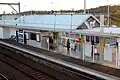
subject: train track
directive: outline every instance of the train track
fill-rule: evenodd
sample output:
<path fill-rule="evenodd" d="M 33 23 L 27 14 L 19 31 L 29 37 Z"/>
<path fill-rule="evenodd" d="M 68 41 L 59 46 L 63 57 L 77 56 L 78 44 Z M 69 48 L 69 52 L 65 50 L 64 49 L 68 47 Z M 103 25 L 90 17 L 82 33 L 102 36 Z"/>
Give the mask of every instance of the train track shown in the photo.
<path fill-rule="evenodd" d="M 8 78 L 2 74 L 0 72 L 0 80 L 8 80 Z"/>
<path fill-rule="evenodd" d="M 28 80 L 30 79 L 35 80 L 56 80 L 56 79 L 51 77 L 44 73 L 39 71 L 34 68 L 20 62 L 9 57 L 4 55 L 6 57 L 0 57 L 0 61 L 1 61 L 9 65 L 10 66 L 11 66 L 17 70 L 21 72 L 27 76 L 30 78 Z M 8 79 L 3 79 L 6 80 Z"/>
<path fill-rule="evenodd" d="M 60 75 L 58 70 L 57 72 L 53 74 L 54 73 L 50 70 L 48 69 L 47 68 L 48 72 L 47 75 L 44 71 L 43 73 L 43 70 L 41 71 L 31 65 L 24 63 L 24 59 L 20 57 L 20 53 L 19 56 L 15 56 L 19 54 L 14 52 L 16 52 L 16 50 L 12 51 L 11 50 L 10 48 L 5 48 L 5 47 L 0 45 L 0 55 L 4 55 L 2 56 L 0 56 L 0 61 L 2 61 L 7 64 L 13 67 L 17 70 L 21 72 L 30 78 L 26 79 L 29 80 L 30 79 L 35 80 L 74 80 L 72 79 L 77 80 L 96 80 L 96 76 L 95 78 L 91 78 L 91 76 L 89 76 L 86 74 L 84 74 L 80 72 L 77 76 L 73 75 L 67 75 L 63 73 L 62 75 L 60 72 Z M 41 67 L 43 68 L 41 69 L 46 69 L 46 68 Z M 104 80 L 99 78 L 98 78 L 100 80 Z M 68 74 L 72 74 L 70 73 L 68 72 Z M 48 75 L 48 73 L 49 73 L 51 74 Z M 60 76 L 63 75 L 65 76 Z M 25 54 L 24 52 L 23 54 Z M 67 67 L 66 69 L 68 69 Z M 23 60 L 20 60 L 21 59 Z M 59 74 L 56 74 L 57 73 Z"/>

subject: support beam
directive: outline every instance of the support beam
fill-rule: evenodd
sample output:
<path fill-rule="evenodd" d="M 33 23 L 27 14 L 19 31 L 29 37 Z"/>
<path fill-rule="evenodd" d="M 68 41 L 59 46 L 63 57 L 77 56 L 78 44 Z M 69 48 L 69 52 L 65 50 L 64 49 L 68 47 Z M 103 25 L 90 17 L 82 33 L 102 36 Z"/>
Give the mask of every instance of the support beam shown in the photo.
<path fill-rule="evenodd" d="M 84 35 L 81 35 L 81 43 L 83 47 L 82 54 L 82 59 L 84 62 L 85 58 L 85 48 L 84 39 Z"/>
<path fill-rule="evenodd" d="M 100 57 L 100 63 L 102 63 L 104 59 L 104 53 L 105 41 L 106 41 L 105 37 L 100 37 L 100 45 L 99 49 Z"/>
<path fill-rule="evenodd" d="M 117 51 L 116 60 L 116 64 L 117 68 L 119 68 L 120 70 L 120 38 L 117 38 L 117 44 L 118 42 Z"/>
<path fill-rule="evenodd" d="M 93 53 L 92 57 L 93 55 L 92 62 L 95 63 L 95 59 L 94 56 L 95 58 L 94 54 L 95 52 L 94 45 L 92 45 Z"/>
<path fill-rule="evenodd" d="M 18 5 L 20 3 L 0 3 L 0 4 L 7 5 Z"/>
<path fill-rule="evenodd" d="M 20 2 L 18 3 L 19 15 L 21 13 Z"/>
<path fill-rule="evenodd" d="M 18 12 L 12 5 L 9 5 L 17 14 Z"/>

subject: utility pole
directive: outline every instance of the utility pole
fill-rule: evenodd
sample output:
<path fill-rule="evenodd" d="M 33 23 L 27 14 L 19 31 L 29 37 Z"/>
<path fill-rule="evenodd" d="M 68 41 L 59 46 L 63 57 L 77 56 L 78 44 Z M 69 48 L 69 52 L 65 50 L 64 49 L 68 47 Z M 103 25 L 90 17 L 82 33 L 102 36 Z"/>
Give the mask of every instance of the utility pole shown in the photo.
<path fill-rule="evenodd" d="M 110 15 L 110 11 L 109 0 L 107 0 L 108 7 L 107 5 L 108 9 L 108 28 L 110 25 L 110 17 L 109 19 Z"/>
<path fill-rule="evenodd" d="M 54 14 L 54 18 L 55 16 L 54 21 L 54 31 L 55 33 L 56 21 L 56 14 Z"/>
<path fill-rule="evenodd" d="M 18 4 L 19 14 L 21 14 L 20 2 L 18 2 Z"/>
<path fill-rule="evenodd" d="M 71 14 L 71 19 L 70 30 L 70 34 L 72 31 L 72 15 L 74 14 Z"/>
<path fill-rule="evenodd" d="M 84 14 L 86 14 L 86 0 L 84 0 Z"/>

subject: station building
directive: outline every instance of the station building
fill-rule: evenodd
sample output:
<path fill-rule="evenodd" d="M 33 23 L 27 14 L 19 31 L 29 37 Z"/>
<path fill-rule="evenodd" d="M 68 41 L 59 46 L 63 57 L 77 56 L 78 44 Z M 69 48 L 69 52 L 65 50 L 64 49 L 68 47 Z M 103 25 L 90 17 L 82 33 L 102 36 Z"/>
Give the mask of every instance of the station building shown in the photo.
<path fill-rule="evenodd" d="M 41 38 L 42 39 L 42 43 L 46 43 L 44 42 L 43 41 L 46 41 L 47 36 L 52 35 L 54 35 L 51 33 L 55 32 L 59 32 L 59 35 L 62 40 L 61 40 L 63 43 L 65 38 L 66 40 L 69 36 L 69 38 L 75 40 L 73 39 L 77 39 L 79 38 L 79 34 L 75 34 L 71 32 L 75 30 L 90 29 L 95 27 L 99 27 L 100 25 L 99 19 L 98 21 L 93 15 L 87 15 L 71 14 L 65 14 L 59 15 L 61 14 L 56 14 L 54 15 L 33 15 L 23 16 L 12 21 L 13 20 L 7 20 L 7 22 L 2 20 L 4 24 L 8 24 L 10 25 L 11 23 L 11 26 L 7 26 L 3 31 L 3 32 L 7 31 L 5 29 L 6 29 L 10 30 L 6 32 L 8 32 L 9 36 L 4 35 L 0 38 L 5 38 L 9 37 L 8 38 L 14 35 L 16 36 L 16 31 L 20 29 L 24 30 L 26 33 L 26 42 L 28 42 L 27 44 L 34 46 L 34 43 L 36 47 L 40 47 L 41 45 L 40 40 L 41 42 Z M 31 35 L 36 36 L 35 38 L 31 37 L 33 36 Z"/>
<path fill-rule="evenodd" d="M 13 38 L 15 37 L 15 40 L 21 43 L 29 45 L 40 48 L 49 49 L 49 36 L 51 36 L 54 38 L 54 42 L 56 46 L 57 47 L 55 51 L 61 53 L 65 53 L 66 48 L 65 47 L 67 38 L 68 39 L 70 39 L 71 45 L 74 40 L 76 41 L 79 40 L 81 41 L 75 43 L 77 43 L 77 51 L 75 52 L 73 51 L 69 54 L 77 56 L 76 58 L 79 58 L 83 60 L 95 62 L 101 64 L 109 64 L 109 66 L 115 67 L 119 67 L 120 61 L 119 63 L 119 59 L 120 51 L 119 52 L 120 46 L 119 48 L 120 42 L 119 37 L 120 33 L 119 32 L 120 28 L 106 27 L 101 27 L 100 22 L 96 17 L 91 14 L 84 15 L 82 14 L 51 14 L 49 15 L 45 14 L 43 15 L 30 15 L 18 17 L 17 19 L 13 20 L 0 20 L 0 38 L 4 39 Z"/>

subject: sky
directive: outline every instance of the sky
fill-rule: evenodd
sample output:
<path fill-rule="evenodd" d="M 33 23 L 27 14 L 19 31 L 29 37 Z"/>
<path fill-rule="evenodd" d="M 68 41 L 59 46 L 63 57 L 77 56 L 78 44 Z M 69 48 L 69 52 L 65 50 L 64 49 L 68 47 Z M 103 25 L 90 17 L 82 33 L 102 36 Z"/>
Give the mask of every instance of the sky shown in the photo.
<path fill-rule="evenodd" d="M 34 10 L 65 10 L 76 9 L 74 10 L 83 9 L 84 7 L 84 0 L 0 0 L 0 3 L 13 3 L 20 2 L 21 4 L 21 12 L 25 11 Z M 86 7 L 87 9 L 92 8 L 99 7 L 97 6 L 107 5 L 107 3 L 108 5 L 107 0 L 86 0 Z M 11 9 L 13 8 L 11 8 L 7 5 L 0 5 L 0 13 L 3 13 L 3 11 L 6 11 L 6 13 L 14 11 Z M 108 0 L 109 2 L 109 4 L 116 4 L 120 4 L 120 0 Z M 17 10 L 18 10 L 18 7 L 16 6 L 12 6 Z"/>

